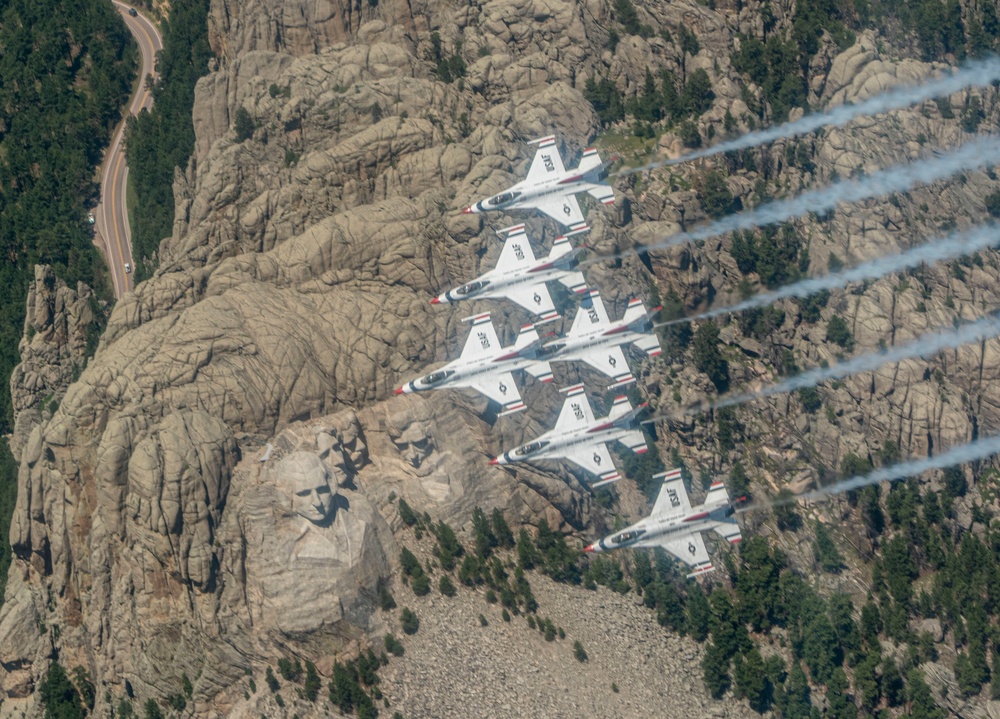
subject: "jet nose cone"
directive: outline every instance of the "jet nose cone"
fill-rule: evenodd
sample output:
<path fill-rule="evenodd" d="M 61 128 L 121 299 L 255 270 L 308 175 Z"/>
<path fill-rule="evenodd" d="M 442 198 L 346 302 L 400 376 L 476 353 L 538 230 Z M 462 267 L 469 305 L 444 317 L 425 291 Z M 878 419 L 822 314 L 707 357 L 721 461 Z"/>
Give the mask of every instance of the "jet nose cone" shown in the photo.
<path fill-rule="evenodd" d="M 403 388 L 402 386 L 395 389 L 394 388 L 393 394 L 395 395 L 399 395 L 404 393 L 404 386 Z"/>
<path fill-rule="evenodd" d="M 471 206 L 469 206 L 462 210 L 463 215 L 464 214 L 470 214 L 474 212 L 474 208 Z"/>
<path fill-rule="evenodd" d="M 587 545 L 584 549 L 584 552 L 589 553 L 591 553 L 595 551 L 594 546 L 593 544 L 589 544 L 591 545 Z"/>
<path fill-rule="evenodd" d="M 434 305 L 439 304 L 441 304 L 441 298 L 439 297 L 435 297 L 430 300 L 430 304 Z"/>
<path fill-rule="evenodd" d="M 500 458 L 498 457 L 494 457 L 496 458 L 491 459 L 489 463 L 490 466 L 494 466 L 500 464 Z"/>

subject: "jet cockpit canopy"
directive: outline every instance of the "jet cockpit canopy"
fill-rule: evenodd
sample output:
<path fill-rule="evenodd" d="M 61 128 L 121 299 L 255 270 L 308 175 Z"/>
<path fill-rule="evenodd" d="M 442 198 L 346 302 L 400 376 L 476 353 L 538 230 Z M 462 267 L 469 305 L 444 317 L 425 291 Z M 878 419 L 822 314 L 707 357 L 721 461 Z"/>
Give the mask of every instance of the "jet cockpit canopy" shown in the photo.
<path fill-rule="evenodd" d="M 489 204 L 493 206 L 500 206 L 512 201 L 521 193 L 509 191 L 493 197 L 489 200 Z"/>
<path fill-rule="evenodd" d="M 646 530 L 633 530 L 622 532 L 615 536 L 610 540 L 612 544 L 620 544 L 633 542 L 643 535 Z"/>
<path fill-rule="evenodd" d="M 420 379 L 421 383 L 428 386 L 440 383 L 452 374 L 453 374 L 453 370 L 440 370 L 432 373 Z"/>
<path fill-rule="evenodd" d="M 518 457 L 523 457 L 534 453 L 545 447 L 549 443 L 546 441 L 535 441 L 515 449 L 512 454 Z"/>
<path fill-rule="evenodd" d="M 455 290 L 453 294 L 460 296 L 469 296 L 478 292 L 490 284 L 489 280 L 484 280 L 480 281 L 475 281 L 462 286 Z"/>

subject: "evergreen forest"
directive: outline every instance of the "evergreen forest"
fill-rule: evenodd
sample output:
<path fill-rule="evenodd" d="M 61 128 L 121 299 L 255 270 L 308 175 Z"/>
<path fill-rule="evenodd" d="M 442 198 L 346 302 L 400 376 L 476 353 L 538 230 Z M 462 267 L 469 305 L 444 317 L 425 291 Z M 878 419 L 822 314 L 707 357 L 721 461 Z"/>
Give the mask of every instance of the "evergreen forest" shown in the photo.
<path fill-rule="evenodd" d="M 86 215 L 99 199 L 97 168 L 132 87 L 139 53 L 123 21 L 110 3 L 97 3 L 86 0 L 7 0 L 0 11 L 0 157 L 0 245 L 4 258 L 0 268 L 0 431 L 9 433 L 13 419 L 8 382 L 12 369 L 19 362 L 18 345 L 22 333 L 26 292 L 36 264 L 52 264 L 56 275 L 72 287 L 82 280 L 108 300 L 111 293 L 102 257 L 93 244 L 93 232 Z"/>
<path fill-rule="evenodd" d="M 154 108 L 129 119 L 126 130 L 126 154 L 130 170 L 130 183 L 137 204 L 143 211 L 130 217 L 136 282 L 149 278 L 156 265 L 156 256 L 160 241 L 171 235 L 174 217 L 173 179 L 176 168 L 184 169 L 194 148 L 195 137 L 192 116 L 195 83 L 208 69 L 208 62 L 212 55 L 207 36 L 208 0 L 179 0 L 171 4 L 170 16 L 161 23 L 164 46 L 157 63 L 157 80 L 153 86 Z"/>
<path fill-rule="evenodd" d="M 10 433 L 14 421 L 8 379 L 19 360 L 18 345 L 22 334 L 27 290 L 36 264 L 48 264 L 71 287 L 82 281 L 93 287 L 102 300 L 112 299 L 103 259 L 93 243 L 93 232 L 86 215 L 99 199 L 98 166 L 134 82 L 139 53 L 128 30 L 112 4 L 87 0 L 6 0 L 0 3 L 0 242 L 3 260 L 0 264 L 0 434 Z M 6 538 L 16 495 L 17 466 L 4 439 L 0 444 L 0 570 L 0 586 L 4 585 L 11 551 Z"/>

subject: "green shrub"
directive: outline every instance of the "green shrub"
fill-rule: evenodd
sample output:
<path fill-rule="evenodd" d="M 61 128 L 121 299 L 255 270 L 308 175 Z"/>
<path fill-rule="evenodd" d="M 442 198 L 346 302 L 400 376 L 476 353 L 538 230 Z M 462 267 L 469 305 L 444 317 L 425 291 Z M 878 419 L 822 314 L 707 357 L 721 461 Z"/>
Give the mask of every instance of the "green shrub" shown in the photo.
<path fill-rule="evenodd" d="M 853 348 L 854 341 L 850 330 L 847 325 L 846 321 L 839 315 L 833 315 L 827 323 L 827 330 L 826 339 L 836 344 L 849 351 Z"/>
<path fill-rule="evenodd" d="M 987 211 L 993 218 L 1000 218 L 1000 191 L 994 191 L 988 194 L 984 198 Z"/>
<path fill-rule="evenodd" d="M 798 389 L 798 397 L 804 411 L 811 414 L 816 413 L 822 406 L 822 398 L 817 387 L 807 387 Z"/>
<path fill-rule="evenodd" d="M 280 688 L 280 684 L 274 674 L 270 666 L 268 666 L 266 672 L 265 679 L 267 684 L 269 688 L 273 693 L 277 692 Z"/>
<path fill-rule="evenodd" d="M 150 698 L 146 702 L 144 706 L 144 713 L 145 719 L 163 719 L 163 715 L 158 704 L 154 699 Z"/>
<path fill-rule="evenodd" d="M 401 613 L 400 618 L 402 628 L 404 632 L 409 635 L 415 634 L 419 628 L 419 620 L 416 614 L 408 608 L 404 608 Z"/>
<path fill-rule="evenodd" d="M 420 575 L 412 579 L 411 584 L 411 588 L 416 596 L 426 596 L 430 591 L 430 584 L 428 576 L 422 573 Z"/>
<path fill-rule="evenodd" d="M 45 717 L 55 719 L 82 719 L 86 714 L 77 689 L 70 680 L 64 669 L 56 660 L 50 664 L 46 678 L 40 689 L 40 698 L 45 710 Z"/>
<path fill-rule="evenodd" d="M 449 597 L 454 597 L 456 593 L 456 589 L 450 578 L 446 575 L 441 575 L 439 582 L 439 592 L 443 595 Z"/>
<path fill-rule="evenodd" d="M 236 110 L 234 118 L 234 124 L 235 142 L 241 143 L 251 138 L 256 128 L 254 121 L 245 107 L 241 107 Z"/>
<path fill-rule="evenodd" d="M 379 587 L 379 600 L 380 608 L 384 611 L 389 611 L 396 608 L 396 603 L 392 594 L 385 586 L 381 585 Z"/>
<path fill-rule="evenodd" d="M 307 660 L 305 664 L 306 675 L 303 688 L 305 696 L 310 702 L 315 702 L 318 697 L 318 694 L 321 687 L 321 681 L 315 666 L 311 661 Z"/>
<path fill-rule="evenodd" d="M 734 198 L 722 174 L 716 171 L 712 170 L 705 174 L 699 192 L 699 200 L 704 211 L 713 219 L 717 219 L 734 211 L 739 208 L 738 203 Z"/>
<path fill-rule="evenodd" d="M 404 655 L 405 651 L 404 647 L 400 641 L 396 639 L 392 633 L 387 633 L 384 638 L 385 649 L 395 656 L 400 657 Z"/>
<path fill-rule="evenodd" d="M 702 324 L 696 332 L 693 347 L 695 366 L 707 375 L 719 392 L 725 392 L 729 386 L 729 367 L 718 346 L 719 338 L 719 328 L 714 322 L 709 321 Z"/>
<path fill-rule="evenodd" d="M 418 523 L 419 519 L 416 514 L 404 499 L 400 498 L 398 502 L 397 506 L 401 519 L 406 526 L 412 527 Z"/>

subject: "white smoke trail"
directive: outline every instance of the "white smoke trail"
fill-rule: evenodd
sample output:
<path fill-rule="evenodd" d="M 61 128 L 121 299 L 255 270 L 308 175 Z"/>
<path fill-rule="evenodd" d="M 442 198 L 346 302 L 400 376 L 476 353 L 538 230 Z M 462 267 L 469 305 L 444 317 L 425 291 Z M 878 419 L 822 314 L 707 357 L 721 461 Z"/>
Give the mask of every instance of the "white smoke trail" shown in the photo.
<path fill-rule="evenodd" d="M 822 291 L 844 287 L 850 283 L 875 279 L 927 263 L 933 263 L 971 253 L 990 247 L 1000 242 L 999 229 L 991 225 L 971 229 L 942 238 L 936 238 L 925 244 L 897 254 L 877 259 L 859 266 L 825 276 L 798 281 L 773 291 L 761 293 L 733 305 L 710 310 L 689 318 L 682 318 L 663 323 L 656 326 L 666 326 L 679 323 L 713 318 L 722 315 L 766 306 L 780 300 L 790 298 L 804 298 Z"/>
<path fill-rule="evenodd" d="M 862 355 L 829 367 L 819 367 L 788 378 L 755 392 L 745 392 L 722 397 L 711 403 L 711 407 L 717 409 L 817 385 L 827 380 L 838 379 L 862 372 L 874 370 L 884 365 L 918 357 L 927 357 L 945 349 L 955 348 L 968 343 L 1000 335 L 1000 316 L 990 316 L 946 331 L 924 335 L 909 343 L 897 346 L 884 351 Z"/>
<path fill-rule="evenodd" d="M 990 436 L 962 445 L 958 445 L 939 455 L 900 463 L 878 469 L 867 475 L 858 475 L 840 482 L 784 500 L 774 500 L 767 502 L 759 502 L 737 509 L 739 513 L 767 507 L 774 507 L 792 503 L 797 501 L 818 499 L 846 492 L 885 481 L 894 481 L 914 476 L 933 469 L 941 469 L 960 464 L 985 459 L 1000 453 L 1000 436 Z"/>
<path fill-rule="evenodd" d="M 911 106 L 929 99 L 946 96 L 970 87 L 987 85 L 1000 79 L 1000 58 L 992 58 L 972 63 L 952 74 L 936 78 L 920 85 L 899 87 L 882 94 L 873 96 L 855 105 L 842 105 L 825 112 L 807 115 L 796 121 L 746 134 L 738 138 L 673 159 L 653 162 L 636 168 L 625 168 L 616 174 L 627 175 L 650 170 L 662 166 L 670 166 L 693 160 L 752 147 L 769 142 L 815 131 L 825 126 L 842 126 L 859 117 L 879 114 Z"/>
<path fill-rule="evenodd" d="M 772 202 L 747 212 L 730 215 L 695 230 L 675 234 L 661 241 L 589 259 L 581 264 L 589 264 L 603 260 L 631 255 L 650 250 L 662 249 L 735 231 L 780 223 L 811 212 L 822 213 L 832 210 L 840 203 L 851 203 L 877 196 L 908 190 L 919 184 L 929 184 L 959 172 L 973 170 L 1000 162 L 1000 143 L 996 138 L 989 137 L 970 142 L 943 156 L 926 158 L 906 165 L 898 165 L 857 180 L 838 182 L 824 188 L 807 192 L 796 197 Z"/>
<path fill-rule="evenodd" d="M 957 348 L 962 345 L 1000 335 L 1000 315 L 992 315 L 985 318 L 962 325 L 954 329 L 924 335 L 909 343 L 878 352 L 861 355 L 833 366 L 815 368 L 754 391 L 729 393 L 712 400 L 706 400 L 679 411 L 659 413 L 643 420 L 643 425 L 666 419 L 679 419 L 717 409 L 738 405 L 746 402 L 796 390 L 815 386 L 829 380 L 838 379 L 862 372 L 875 370 L 884 365 L 918 357 L 926 357 L 945 349 Z"/>

